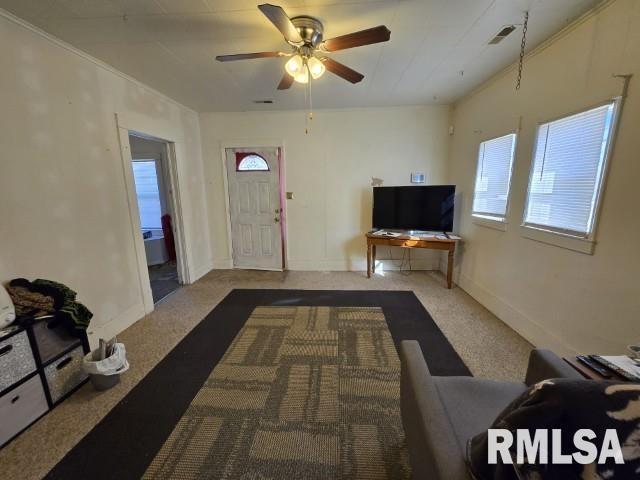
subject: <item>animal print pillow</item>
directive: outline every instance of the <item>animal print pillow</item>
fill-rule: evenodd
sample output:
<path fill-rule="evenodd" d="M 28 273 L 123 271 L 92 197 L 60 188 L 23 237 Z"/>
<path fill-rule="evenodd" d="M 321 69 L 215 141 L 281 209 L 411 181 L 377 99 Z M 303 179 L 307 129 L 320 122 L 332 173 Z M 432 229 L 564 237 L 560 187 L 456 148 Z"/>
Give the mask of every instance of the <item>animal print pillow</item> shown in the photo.
<path fill-rule="evenodd" d="M 472 477 L 477 480 L 565 480 L 570 479 L 593 480 L 633 479 L 640 478 L 640 384 L 603 381 L 564 379 L 553 379 L 544 381 L 532 386 L 505 409 L 497 418 L 488 432 L 484 432 L 470 439 L 467 446 L 467 464 Z M 503 429 L 504 435 L 496 440 L 504 443 L 504 457 L 498 452 L 494 453 L 495 464 L 489 463 L 489 448 L 491 441 L 491 429 Z M 547 461 L 540 455 L 545 448 L 537 448 L 537 456 L 533 455 L 532 443 L 528 439 L 546 442 Z M 592 444 L 589 456 L 585 446 L 584 440 Z M 509 433 L 514 441 L 507 449 Z M 576 443 L 576 431 L 583 441 Z M 527 445 L 532 455 L 527 457 Z"/>

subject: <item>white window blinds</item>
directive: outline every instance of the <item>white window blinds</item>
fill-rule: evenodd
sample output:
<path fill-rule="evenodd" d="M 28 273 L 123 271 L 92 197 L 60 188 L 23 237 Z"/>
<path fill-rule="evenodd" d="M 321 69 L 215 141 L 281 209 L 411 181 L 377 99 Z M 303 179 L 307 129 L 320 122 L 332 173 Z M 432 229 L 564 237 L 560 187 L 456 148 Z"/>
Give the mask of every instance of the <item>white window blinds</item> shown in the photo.
<path fill-rule="evenodd" d="M 141 225 L 142 230 L 153 229 L 162 229 L 161 219 L 162 212 L 156 165 L 156 160 L 133 161 L 133 171 Z"/>
<path fill-rule="evenodd" d="M 581 237 L 588 237 L 592 230 L 608 146 L 611 139 L 615 107 L 615 101 L 606 105 L 539 126 L 535 146 L 535 151 L 529 183 L 528 195 L 524 221 L 526 226 L 537 227 Z"/>
<path fill-rule="evenodd" d="M 504 219 L 506 213 L 516 137 L 514 133 L 480 143 L 477 169 L 472 214 L 500 219 Z"/>

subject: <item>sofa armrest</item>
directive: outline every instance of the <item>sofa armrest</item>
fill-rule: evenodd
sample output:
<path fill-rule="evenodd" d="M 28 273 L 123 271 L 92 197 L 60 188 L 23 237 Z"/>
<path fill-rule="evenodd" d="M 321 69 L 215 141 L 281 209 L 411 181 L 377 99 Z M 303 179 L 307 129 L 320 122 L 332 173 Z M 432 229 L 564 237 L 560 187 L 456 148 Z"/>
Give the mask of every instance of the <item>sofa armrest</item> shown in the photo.
<path fill-rule="evenodd" d="M 419 344 L 415 341 L 402 341 L 400 350 L 401 364 L 401 412 L 414 478 L 418 479 L 447 480 L 469 479 L 463 454 L 455 438 L 454 431 L 443 406 L 435 384 L 426 364 Z"/>
<path fill-rule="evenodd" d="M 526 386 L 530 386 L 541 381 L 552 378 L 571 378 L 582 379 L 583 377 L 572 367 L 550 350 L 540 349 L 533 349 L 530 354 L 528 367 L 525 379 Z"/>

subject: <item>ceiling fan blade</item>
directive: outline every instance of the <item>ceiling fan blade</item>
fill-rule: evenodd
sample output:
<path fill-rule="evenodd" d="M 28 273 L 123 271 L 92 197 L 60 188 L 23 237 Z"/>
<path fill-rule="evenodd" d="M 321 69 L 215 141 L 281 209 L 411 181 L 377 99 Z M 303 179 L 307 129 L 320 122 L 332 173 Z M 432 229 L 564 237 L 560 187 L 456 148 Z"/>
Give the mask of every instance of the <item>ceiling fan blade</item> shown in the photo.
<path fill-rule="evenodd" d="M 358 72 L 332 59 L 328 58 L 323 58 L 322 60 L 327 70 L 344 79 L 354 84 L 355 84 L 363 80 L 364 76 Z"/>
<path fill-rule="evenodd" d="M 286 72 L 285 72 L 277 88 L 279 90 L 284 90 L 288 89 L 292 86 L 294 79 L 293 77 Z"/>
<path fill-rule="evenodd" d="M 319 47 L 322 51 L 332 52 L 356 47 L 388 41 L 391 33 L 387 27 L 383 25 L 380 26 L 325 40 Z"/>
<path fill-rule="evenodd" d="M 287 54 L 280 52 L 259 52 L 255 53 L 251 53 L 230 55 L 224 55 L 216 56 L 216 60 L 222 62 L 251 59 L 277 57 L 286 56 Z"/>
<path fill-rule="evenodd" d="M 303 44 L 304 42 L 297 30 L 283 9 L 279 6 L 268 4 L 262 4 L 257 6 L 261 11 L 274 25 L 283 35 L 286 41 L 295 44 Z"/>

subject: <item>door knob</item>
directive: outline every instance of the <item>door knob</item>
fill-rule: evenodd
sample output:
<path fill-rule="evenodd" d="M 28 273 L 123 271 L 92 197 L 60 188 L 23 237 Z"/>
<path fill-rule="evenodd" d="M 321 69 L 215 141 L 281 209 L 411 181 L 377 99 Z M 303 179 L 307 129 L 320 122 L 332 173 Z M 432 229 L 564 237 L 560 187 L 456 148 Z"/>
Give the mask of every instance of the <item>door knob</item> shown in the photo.
<path fill-rule="evenodd" d="M 279 222 L 279 218 L 277 217 L 275 217 L 274 220 L 277 224 Z"/>

